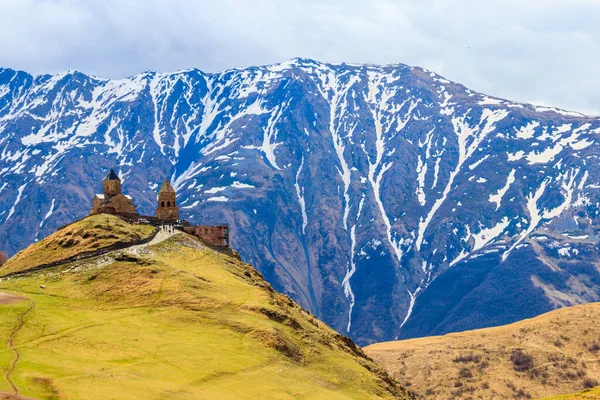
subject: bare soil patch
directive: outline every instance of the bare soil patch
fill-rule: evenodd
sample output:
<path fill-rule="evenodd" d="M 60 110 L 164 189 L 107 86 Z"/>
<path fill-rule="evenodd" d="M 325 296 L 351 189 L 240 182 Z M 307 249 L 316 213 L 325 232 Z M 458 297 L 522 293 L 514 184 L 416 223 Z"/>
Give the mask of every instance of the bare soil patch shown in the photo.
<path fill-rule="evenodd" d="M 25 300 L 26 300 L 26 298 L 19 296 L 8 294 L 9 293 L 0 292 L 0 305 L 7 305 L 19 302 Z M 4 397 L 3 399 L 2 394 L 0 391 L 0 400 L 4 400 Z"/>
<path fill-rule="evenodd" d="M 13 394 L 0 391 L 0 400 L 36 400 L 36 399 Z"/>

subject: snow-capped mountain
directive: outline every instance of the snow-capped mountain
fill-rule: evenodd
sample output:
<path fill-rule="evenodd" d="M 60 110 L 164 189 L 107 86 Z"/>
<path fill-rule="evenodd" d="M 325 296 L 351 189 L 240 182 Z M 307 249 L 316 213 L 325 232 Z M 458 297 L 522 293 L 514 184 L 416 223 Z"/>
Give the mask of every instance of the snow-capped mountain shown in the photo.
<path fill-rule="evenodd" d="M 286 63 L 207 74 L 195 69 L 168 74 L 148 72 L 123 80 L 108 80 L 75 72 L 34 77 L 24 72 L 0 68 L 0 248 L 14 254 L 29 243 L 88 213 L 93 193 L 101 189 L 101 178 L 108 167 L 115 167 L 142 213 L 153 214 L 158 184 L 168 176 L 176 187 L 183 217 L 197 222 L 230 224 L 233 247 L 263 272 L 267 280 L 344 334 L 362 343 L 490 325 L 531 316 L 561 305 L 600 299 L 596 227 L 600 178 L 598 170 L 600 119 L 557 109 L 510 102 L 477 93 L 425 69 L 400 65 L 333 65 L 297 58 Z"/>

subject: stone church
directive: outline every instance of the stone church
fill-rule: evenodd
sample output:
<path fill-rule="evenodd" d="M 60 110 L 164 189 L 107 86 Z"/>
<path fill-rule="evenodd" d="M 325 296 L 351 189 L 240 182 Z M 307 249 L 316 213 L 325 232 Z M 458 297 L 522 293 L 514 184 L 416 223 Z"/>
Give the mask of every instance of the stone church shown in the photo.
<path fill-rule="evenodd" d="M 103 194 L 96 194 L 92 201 L 92 208 L 90 211 L 90 215 L 103 213 L 112 214 L 137 214 L 136 206 L 133 203 L 132 196 L 121 194 L 121 181 L 117 174 L 111 168 L 110 170 L 103 180 Z"/>
<path fill-rule="evenodd" d="M 209 226 L 203 226 L 193 225 L 186 221 L 179 221 L 179 209 L 177 205 L 176 191 L 166 178 L 158 192 L 156 216 L 147 216 L 139 215 L 133 201 L 132 197 L 121 193 L 121 181 L 117 174 L 111 169 L 103 180 L 103 194 L 96 194 L 93 199 L 90 214 L 111 214 L 120 216 L 126 219 L 148 224 L 159 225 L 167 223 L 172 224 L 177 224 L 179 228 L 188 233 L 197 236 L 210 245 L 221 247 L 229 247 L 229 229 L 227 225 Z"/>
<path fill-rule="evenodd" d="M 90 211 L 90 215 L 106 213 L 109 214 L 118 215 L 132 219 L 137 219 L 141 217 L 151 220 L 155 223 L 165 222 L 174 223 L 179 220 L 179 209 L 176 203 L 176 192 L 166 178 L 158 193 L 158 204 L 156 210 L 156 217 L 146 216 L 141 216 L 137 213 L 137 209 L 131 196 L 122 194 L 121 180 L 111 168 L 103 180 L 103 194 L 96 194 L 92 201 L 92 208 Z"/>

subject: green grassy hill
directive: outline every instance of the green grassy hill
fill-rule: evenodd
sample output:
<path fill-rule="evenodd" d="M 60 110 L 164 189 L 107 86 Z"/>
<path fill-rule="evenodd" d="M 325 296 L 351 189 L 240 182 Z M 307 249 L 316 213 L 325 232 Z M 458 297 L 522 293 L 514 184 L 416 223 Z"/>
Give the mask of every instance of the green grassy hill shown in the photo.
<path fill-rule="evenodd" d="M 274 291 L 252 267 L 234 258 L 209 249 L 196 239 L 184 234 L 178 234 L 157 244 L 114 252 L 16 277 L 0 279 L 0 396 L 13 393 L 37 399 L 313 399 L 408 399 L 406 392 L 348 339 L 336 333 L 286 297 Z M 91 228 L 119 237 L 141 236 L 140 227 L 121 223 L 105 225 L 91 217 L 67 228 L 81 237 Z M 51 257 L 60 260 L 56 247 L 46 246 L 43 241 L 24 251 L 0 269 L 0 276 L 18 264 L 23 269 Z M 89 248 L 81 242 L 67 248 L 69 254 Z M 48 257 L 43 256 L 46 248 L 50 248 Z M 62 240 L 57 236 L 48 241 Z"/>

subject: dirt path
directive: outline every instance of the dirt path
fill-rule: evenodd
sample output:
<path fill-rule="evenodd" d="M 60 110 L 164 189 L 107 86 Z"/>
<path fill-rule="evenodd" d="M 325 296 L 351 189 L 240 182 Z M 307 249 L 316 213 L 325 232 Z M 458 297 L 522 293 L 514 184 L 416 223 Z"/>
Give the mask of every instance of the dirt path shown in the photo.
<path fill-rule="evenodd" d="M 181 232 L 177 230 L 173 230 L 173 232 L 169 232 L 165 230 L 161 229 L 156 235 L 150 242 L 139 245 L 132 246 L 124 249 L 123 250 L 132 254 L 139 255 L 139 250 L 160 243 Z"/>
<path fill-rule="evenodd" d="M 20 355 L 17 348 L 14 343 L 16 336 L 23 326 L 25 321 L 25 317 L 34 307 L 34 303 L 30 302 L 29 306 L 24 312 L 20 314 L 18 319 L 18 323 L 11 333 L 7 344 L 13 354 L 13 357 L 4 375 L 5 379 L 11 388 L 14 394 L 18 396 L 19 392 L 18 389 L 14 382 L 11 380 L 10 376 L 14 371 L 20 358 Z"/>

